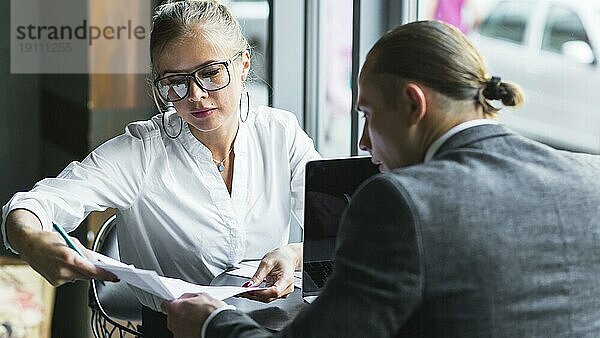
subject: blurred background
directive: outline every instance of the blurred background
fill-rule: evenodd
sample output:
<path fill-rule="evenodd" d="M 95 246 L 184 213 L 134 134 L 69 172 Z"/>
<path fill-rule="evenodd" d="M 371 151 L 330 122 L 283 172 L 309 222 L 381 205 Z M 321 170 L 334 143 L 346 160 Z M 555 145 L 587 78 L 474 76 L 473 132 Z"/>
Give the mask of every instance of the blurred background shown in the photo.
<path fill-rule="evenodd" d="M 491 75 L 520 84 L 524 90 L 526 98 L 525 106 L 517 110 L 506 109 L 498 116 L 504 124 L 526 136 L 548 144 L 556 148 L 600 154 L 600 112 L 594 98 L 600 86 L 600 73 L 598 67 L 598 49 L 600 42 L 600 2 L 593 0 L 574 1 L 556 0 L 523 1 L 509 0 L 430 0 L 419 3 L 425 18 L 435 18 L 455 24 L 467 34 L 481 51 L 488 63 Z"/>

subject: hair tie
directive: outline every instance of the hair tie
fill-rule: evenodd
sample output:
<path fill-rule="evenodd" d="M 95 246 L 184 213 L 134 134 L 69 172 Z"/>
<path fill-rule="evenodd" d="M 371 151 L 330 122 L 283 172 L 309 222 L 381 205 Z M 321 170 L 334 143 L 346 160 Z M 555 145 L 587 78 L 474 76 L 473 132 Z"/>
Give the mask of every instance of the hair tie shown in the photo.
<path fill-rule="evenodd" d="M 491 100 L 501 100 L 508 95 L 508 91 L 501 85 L 501 77 L 492 76 L 490 80 L 487 81 L 484 89 L 482 93 L 485 98 Z"/>

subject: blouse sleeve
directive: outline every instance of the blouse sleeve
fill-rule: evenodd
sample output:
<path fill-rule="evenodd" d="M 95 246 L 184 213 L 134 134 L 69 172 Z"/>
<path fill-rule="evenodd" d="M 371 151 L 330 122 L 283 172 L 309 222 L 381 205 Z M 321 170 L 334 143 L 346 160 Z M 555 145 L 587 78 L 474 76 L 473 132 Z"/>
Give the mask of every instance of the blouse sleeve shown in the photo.
<path fill-rule="evenodd" d="M 121 209 L 126 209 L 134 202 L 141 188 L 148 165 L 147 147 L 151 144 L 149 134 L 142 135 L 139 130 L 129 125 L 124 134 L 111 139 L 93 151 L 81 162 L 76 161 L 72 162 L 55 178 L 47 178 L 40 181 L 29 191 L 16 193 L 2 209 L 2 235 L 6 247 L 13 251 L 6 239 L 5 222 L 10 211 L 17 209 L 26 209 L 34 213 L 40 220 L 44 230 L 51 231 L 53 222 L 59 224 L 69 231 L 74 230 L 91 211 L 100 211 L 110 207 Z"/>
<path fill-rule="evenodd" d="M 291 173 L 291 198 L 292 214 L 296 219 L 303 229 L 304 190 L 305 172 L 306 163 L 309 161 L 322 158 L 316 150 L 312 140 L 301 128 L 297 120 L 293 114 L 289 113 L 291 116 L 288 126 L 289 126 L 287 140 L 290 167 Z"/>

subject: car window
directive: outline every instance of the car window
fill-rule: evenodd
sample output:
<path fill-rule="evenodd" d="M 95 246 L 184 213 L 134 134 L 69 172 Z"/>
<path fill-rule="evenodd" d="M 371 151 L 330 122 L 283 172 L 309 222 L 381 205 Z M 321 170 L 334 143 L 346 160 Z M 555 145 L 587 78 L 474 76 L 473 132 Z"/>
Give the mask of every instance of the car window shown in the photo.
<path fill-rule="evenodd" d="M 480 34 L 494 38 L 510 41 L 522 44 L 524 40 L 524 35 L 528 20 L 533 9 L 533 3 L 525 1 L 504 1 L 499 3 L 491 12 L 481 25 L 479 29 Z"/>
<path fill-rule="evenodd" d="M 542 49 L 558 53 L 561 53 L 563 43 L 570 41 L 583 41 L 589 43 L 588 37 L 581 21 L 576 13 L 563 7 L 557 6 L 553 6 L 550 10 L 547 18 L 542 41 Z"/>

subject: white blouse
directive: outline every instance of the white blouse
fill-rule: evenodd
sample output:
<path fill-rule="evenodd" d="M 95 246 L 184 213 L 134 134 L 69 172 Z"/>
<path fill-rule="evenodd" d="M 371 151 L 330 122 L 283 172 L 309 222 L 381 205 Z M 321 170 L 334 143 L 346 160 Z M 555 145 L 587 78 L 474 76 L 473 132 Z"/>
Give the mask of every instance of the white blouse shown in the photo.
<path fill-rule="evenodd" d="M 6 244 L 5 221 L 9 211 L 19 208 L 27 209 L 37 215 L 46 231 L 51 231 L 53 222 L 61 225 L 68 231 L 74 230 L 91 211 L 104 210 L 109 207 L 117 208 L 119 248 L 121 260 L 141 268 L 155 270 L 161 275 L 178 278 L 200 284 L 208 284 L 216 274 L 246 258 L 261 258 L 266 252 L 288 243 L 291 214 L 302 224 L 305 162 L 320 157 L 314 148 L 313 142 L 300 127 L 294 115 L 290 112 L 262 106 L 250 113 L 246 123 L 241 122 L 234 144 L 235 157 L 231 197 L 213 161 L 211 151 L 195 138 L 185 123 L 179 138 L 171 139 L 163 133 L 160 114 L 149 120 L 129 124 L 123 134 L 108 141 L 93 151 L 81 162 L 72 162 L 55 178 L 47 178 L 37 183 L 30 192 L 17 192 L 2 210 L 2 234 Z M 138 294 L 143 304 L 158 309 L 159 304 Z M 167 126 L 170 135 L 176 134 L 178 127 L 175 131 Z"/>

